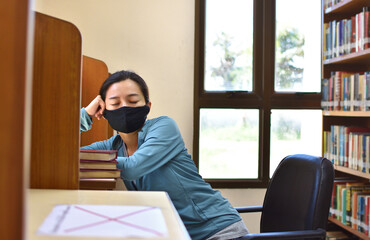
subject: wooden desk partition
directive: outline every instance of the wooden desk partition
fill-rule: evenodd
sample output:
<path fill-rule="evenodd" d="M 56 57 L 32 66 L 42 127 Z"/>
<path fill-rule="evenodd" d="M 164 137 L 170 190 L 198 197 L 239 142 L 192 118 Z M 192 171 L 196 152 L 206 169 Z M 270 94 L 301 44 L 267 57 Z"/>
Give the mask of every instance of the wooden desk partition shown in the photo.
<path fill-rule="evenodd" d="M 79 179 L 79 144 L 80 100 L 81 68 L 81 36 L 79 30 L 71 23 L 36 12 L 35 24 L 33 85 L 32 128 L 32 142 L 30 172 L 30 182 L 31 188 L 66 189 L 78 189 Z"/>
<path fill-rule="evenodd" d="M 24 161 L 28 160 L 27 150 L 30 146 L 28 142 L 24 140 L 30 131 L 27 124 L 30 120 L 26 108 L 26 95 L 30 96 L 30 84 L 32 80 L 31 72 L 27 71 L 28 65 L 32 63 L 32 57 L 27 54 L 27 43 L 33 39 L 28 36 L 28 28 L 32 31 L 33 25 L 31 20 L 32 14 L 30 8 L 30 4 L 28 0 L 20 0 L 16 1 L 0 1 L 0 76 L 1 80 L 0 94 L 2 101 L 2 112 L 0 120 L 0 130 L 1 134 L 0 143 L 0 222 L 0 239 L 4 239 L 21 240 L 23 235 L 24 223 L 25 188 L 24 183 L 26 170 Z"/>
<path fill-rule="evenodd" d="M 107 66 L 104 62 L 87 56 L 83 56 L 82 75 L 82 97 L 81 99 L 82 107 L 86 107 L 99 93 L 100 88 L 102 84 L 106 79 L 109 75 Z M 106 119 L 97 120 L 95 117 L 93 120 L 93 125 L 92 129 L 86 132 L 81 132 L 81 146 L 85 146 L 98 141 L 106 140 L 113 135 L 113 131 L 110 127 Z"/>

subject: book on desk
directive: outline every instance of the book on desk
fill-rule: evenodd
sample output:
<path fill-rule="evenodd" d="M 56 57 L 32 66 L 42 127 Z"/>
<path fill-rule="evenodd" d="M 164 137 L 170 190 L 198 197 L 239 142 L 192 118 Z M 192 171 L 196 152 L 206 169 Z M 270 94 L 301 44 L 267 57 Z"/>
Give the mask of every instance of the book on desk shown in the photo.
<path fill-rule="evenodd" d="M 116 168 L 117 160 L 117 150 L 98 150 L 84 149 L 80 149 L 80 189 L 93 189 L 110 190 L 115 189 L 116 185 L 116 179 L 120 177 L 120 171 L 122 170 Z"/>

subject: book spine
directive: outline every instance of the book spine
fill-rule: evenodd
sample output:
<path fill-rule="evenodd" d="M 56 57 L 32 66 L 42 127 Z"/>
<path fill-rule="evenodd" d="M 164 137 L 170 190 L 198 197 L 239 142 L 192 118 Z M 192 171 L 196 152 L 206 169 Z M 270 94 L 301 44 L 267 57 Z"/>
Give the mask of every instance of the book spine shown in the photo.
<path fill-rule="evenodd" d="M 369 7 L 365 7 L 363 8 L 364 22 L 364 49 L 366 49 L 370 47 L 370 11 Z"/>
<path fill-rule="evenodd" d="M 340 56 L 344 54 L 343 49 L 343 22 L 344 24 L 343 20 L 341 20 L 337 23 L 339 24 L 338 28 L 339 34 L 338 42 L 339 40 L 339 47 L 338 56 Z"/>
<path fill-rule="evenodd" d="M 366 172 L 366 173 L 370 173 L 370 136 L 366 136 L 365 144 L 366 146 L 365 155 L 366 155 L 365 159 L 367 167 Z"/>
<path fill-rule="evenodd" d="M 341 103 L 341 92 L 342 72 L 338 71 L 336 72 L 335 73 L 334 91 L 334 109 L 337 110 L 341 110 L 340 101 Z"/>
<path fill-rule="evenodd" d="M 341 221 L 345 226 L 347 223 L 347 219 L 346 204 L 346 200 L 347 188 L 343 188 L 342 191 L 342 197 L 341 210 L 342 214 Z"/>
<path fill-rule="evenodd" d="M 365 226 L 364 232 L 367 236 L 369 233 L 369 210 L 370 196 L 366 196 L 365 199 L 365 214 L 364 218 Z"/>
<path fill-rule="evenodd" d="M 365 105 L 366 107 L 366 111 L 369 111 L 370 109 L 370 71 L 364 73 L 365 77 L 366 93 L 366 101 Z"/>
<path fill-rule="evenodd" d="M 353 225 L 352 224 L 352 211 L 351 198 L 352 200 L 351 188 L 348 188 L 346 194 L 347 194 L 346 197 L 346 212 L 348 217 L 348 221 L 346 221 L 346 225 L 349 226 Z"/>
<path fill-rule="evenodd" d="M 354 92 L 353 97 L 354 101 L 353 103 L 354 107 L 354 111 L 358 111 L 359 109 L 359 101 L 358 103 L 359 95 L 359 73 L 356 73 L 354 76 Z"/>
<path fill-rule="evenodd" d="M 344 166 L 347 167 L 349 166 L 349 135 L 347 131 L 348 127 L 344 127 L 344 160 L 345 158 Z"/>
<path fill-rule="evenodd" d="M 336 25 L 337 25 L 335 20 L 331 22 L 332 24 L 331 30 L 332 36 L 332 43 L 331 47 L 332 53 L 332 58 L 335 58 L 336 56 Z"/>
<path fill-rule="evenodd" d="M 344 152 L 345 146 L 344 148 L 345 143 L 344 128 L 344 126 L 338 126 L 339 132 L 339 150 L 338 148 L 339 155 L 338 153 L 339 157 L 339 162 L 340 166 L 344 166 Z"/>
<path fill-rule="evenodd" d="M 356 51 L 357 53 L 360 49 L 359 48 L 359 33 L 360 29 L 359 20 L 359 14 L 356 14 L 356 36 L 355 34 L 356 38 Z"/>
<path fill-rule="evenodd" d="M 351 53 L 354 52 L 356 52 L 356 26 L 357 28 L 356 20 L 356 16 L 352 16 L 351 19 L 351 33 L 352 31 L 351 38 Z"/>
<path fill-rule="evenodd" d="M 329 80 L 327 78 L 323 78 L 325 79 L 322 79 L 322 87 L 321 85 L 322 93 L 322 97 L 321 106 L 323 110 L 328 110 L 328 101 L 329 103 L 328 98 L 329 84 Z"/>
<path fill-rule="evenodd" d="M 370 111 L 370 71 L 363 73 L 350 73 L 339 71 L 335 72 L 331 72 L 331 77 L 322 79 L 321 84 L 322 94 L 321 105 L 323 110 L 360 111 Z"/>

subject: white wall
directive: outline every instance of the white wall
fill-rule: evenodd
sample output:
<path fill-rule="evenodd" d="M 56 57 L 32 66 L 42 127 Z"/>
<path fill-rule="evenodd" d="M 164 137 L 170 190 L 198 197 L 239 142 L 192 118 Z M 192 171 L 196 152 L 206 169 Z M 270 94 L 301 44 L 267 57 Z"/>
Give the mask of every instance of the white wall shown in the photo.
<path fill-rule="evenodd" d="M 192 154 L 193 128 L 194 40 L 194 23 L 195 5 L 194 0 L 159 0 L 153 1 L 143 0 L 35 0 L 35 10 L 73 23 L 80 30 L 82 37 L 82 51 L 84 55 L 104 61 L 111 73 L 123 69 L 135 71 L 145 79 L 149 87 L 152 104 L 152 108 L 149 118 L 165 115 L 172 117 L 178 124 L 188 150 Z M 262 205 L 265 189 L 221 189 L 222 194 L 235 206 L 248 205 Z M 259 232 L 259 214 L 244 214 L 243 218 L 251 232 Z"/>
<path fill-rule="evenodd" d="M 189 151 L 192 152 L 193 100 L 193 79 L 194 29 L 194 0 L 181 1 L 161 0 L 152 1 L 142 0 L 36 0 L 35 4 L 35 10 L 70 22 L 76 25 L 82 36 L 82 54 L 104 61 L 107 65 L 110 73 L 123 69 L 135 71 L 146 80 L 149 87 L 152 104 L 152 109 L 149 118 L 163 115 L 167 115 L 175 119 L 179 126 Z"/>

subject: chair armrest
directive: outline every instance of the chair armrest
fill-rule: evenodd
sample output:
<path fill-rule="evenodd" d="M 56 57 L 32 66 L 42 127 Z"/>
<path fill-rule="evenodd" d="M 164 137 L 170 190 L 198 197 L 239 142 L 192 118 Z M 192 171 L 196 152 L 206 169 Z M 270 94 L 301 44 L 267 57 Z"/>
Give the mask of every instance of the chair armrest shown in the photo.
<path fill-rule="evenodd" d="M 258 233 L 252 234 L 248 234 L 242 237 L 241 239 L 245 240 L 256 239 L 301 239 L 320 238 L 325 239 L 326 233 L 326 231 L 322 229 L 318 229 L 316 230 L 310 230 L 294 231 L 276 232 Z"/>
<path fill-rule="evenodd" d="M 261 212 L 263 207 L 261 206 L 250 206 L 246 207 L 235 207 L 236 210 L 240 213 L 256 212 Z"/>

